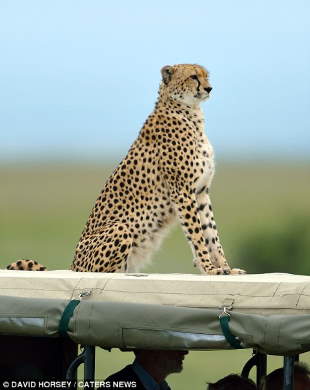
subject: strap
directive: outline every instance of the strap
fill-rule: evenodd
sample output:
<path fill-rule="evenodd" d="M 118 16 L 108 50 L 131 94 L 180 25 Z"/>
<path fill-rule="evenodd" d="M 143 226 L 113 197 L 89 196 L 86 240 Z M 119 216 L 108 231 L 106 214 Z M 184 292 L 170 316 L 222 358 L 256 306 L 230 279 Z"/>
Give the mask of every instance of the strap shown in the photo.
<path fill-rule="evenodd" d="M 67 332 L 70 319 L 72 316 L 76 307 L 80 302 L 80 300 L 71 300 L 67 305 L 64 310 L 60 321 L 59 324 L 58 330 L 61 337 L 68 337 Z"/>
<path fill-rule="evenodd" d="M 219 316 L 220 325 L 224 336 L 225 336 L 226 341 L 230 344 L 230 346 L 236 349 L 240 349 L 244 348 L 242 347 L 240 342 L 230 331 L 229 325 L 230 317 L 229 313 L 225 312 L 227 311 L 225 309 L 224 312 L 220 315 Z"/>

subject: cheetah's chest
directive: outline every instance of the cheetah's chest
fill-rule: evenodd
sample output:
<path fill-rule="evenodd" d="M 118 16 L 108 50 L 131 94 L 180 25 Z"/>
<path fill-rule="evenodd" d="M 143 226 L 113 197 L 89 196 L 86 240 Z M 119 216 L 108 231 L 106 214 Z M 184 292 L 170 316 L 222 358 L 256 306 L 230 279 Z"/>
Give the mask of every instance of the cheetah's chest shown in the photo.
<path fill-rule="evenodd" d="M 199 167 L 199 177 L 197 181 L 197 185 L 196 190 L 199 191 L 202 187 L 206 186 L 210 186 L 214 175 L 215 169 L 214 155 L 213 148 L 208 139 L 204 134 L 198 145 L 198 154 L 197 158 Z"/>

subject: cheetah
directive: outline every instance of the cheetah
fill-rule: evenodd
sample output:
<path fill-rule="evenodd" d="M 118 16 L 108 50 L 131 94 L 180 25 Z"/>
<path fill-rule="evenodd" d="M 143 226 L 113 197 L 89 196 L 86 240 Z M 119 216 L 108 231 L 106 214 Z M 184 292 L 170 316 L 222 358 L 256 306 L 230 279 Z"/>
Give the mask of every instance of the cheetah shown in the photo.
<path fill-rule="evenodd" d="M 212 88 L 209 81 L 209 74 L 204 67 L 194 64 L 165 65 L 161 70 L 162 80 L 154 110 L 147 119 L 127 155 L 121 162 L 107 181 L 95 203 L 76 248 L 71 270 L 83 272 L 137 272 L 149 261 L 152 254 L 159 245 L 170 227 L 178 219 L 192 250 L 194 266 L 198 267 L 201 273 L 210 274 L 242 274 L 246 271 L 229 267 L 219 238 L 210 200 L 209 192 L 215 169 L 213 149 L 204 131 L 204 116 L 199 104 L 208 99 Z M 16 269 L 23 269 L 21 262 Z M 32 270 L 38 268 L 31 265 Z M 25 269 L 28 264 L 26 259 Z M 14 268 L 14 264 L 9 267 Z"/>
<path fill-rule="evenodd" d="M 212 88 L 209 82 L 208 72 L 200 65 L 181 64 L 170 66 L 165 66 L 161 69 L 162 79 L 155 108 L 145 122 L 138 136 L 126 156 L 107 181 L 94 206 L 78 243 L 71 269 L 75 271 L 110 272 L 136 272 L 149 260 L 151 255 L 158 246 L 170 226 L 178 218 L 193 252 L 194 264 L 202 273 L 213 274 L 237 274 L 245 272 L 239 269 L 231 269 L 226 261 L 215 223 L 209 193 L 210 187 L 214 173 L 214 157 L 212 147 L 204 131 L 204 116 L 199 104 L 208 98 Z"/>

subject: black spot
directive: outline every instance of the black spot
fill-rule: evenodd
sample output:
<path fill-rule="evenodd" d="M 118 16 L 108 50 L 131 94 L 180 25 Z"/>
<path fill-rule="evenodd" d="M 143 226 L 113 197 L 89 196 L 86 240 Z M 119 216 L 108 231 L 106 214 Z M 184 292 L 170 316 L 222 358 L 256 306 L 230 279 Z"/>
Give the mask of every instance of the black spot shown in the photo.
<path fill-rule="evenodd" d="M 207 187 L 203 186 L 197 193 L 198 195 L 202 193 L 205 189 Z"/>
<path fill-rule="evenodd" d="M 127 247 L 127 245 L 123 244 L 120 249 L 121 254 L 122 253 L 126 251 Z"/>

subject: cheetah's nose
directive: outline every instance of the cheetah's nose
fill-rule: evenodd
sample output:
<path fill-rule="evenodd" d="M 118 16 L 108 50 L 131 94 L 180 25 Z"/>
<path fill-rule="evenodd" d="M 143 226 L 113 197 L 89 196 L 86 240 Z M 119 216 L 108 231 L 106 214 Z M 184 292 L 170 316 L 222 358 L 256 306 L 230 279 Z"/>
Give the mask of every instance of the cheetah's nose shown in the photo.
<path fill-rule="evenodd" d="M 210 93 L 212 89 L 212 87 L 206 87 L 208 88 L 204 88 L 206 92 Z"/>

